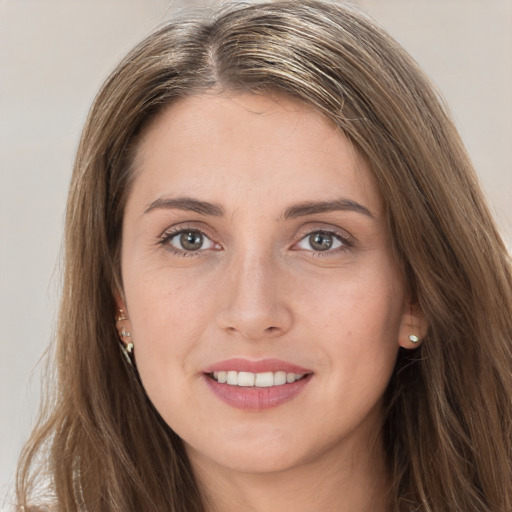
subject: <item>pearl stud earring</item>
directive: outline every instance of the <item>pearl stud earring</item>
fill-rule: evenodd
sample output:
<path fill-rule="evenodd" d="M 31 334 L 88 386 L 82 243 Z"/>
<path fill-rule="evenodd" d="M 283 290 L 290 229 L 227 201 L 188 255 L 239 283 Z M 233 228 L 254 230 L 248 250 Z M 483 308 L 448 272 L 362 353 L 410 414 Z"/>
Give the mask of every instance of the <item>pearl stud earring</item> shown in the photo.
<path fill-rule="evenodd" d="M 420 340 L 421 339 L 417 336 L 412 334 L 408 336 L 410 342 L 415 344 L 419 342 Z"/>

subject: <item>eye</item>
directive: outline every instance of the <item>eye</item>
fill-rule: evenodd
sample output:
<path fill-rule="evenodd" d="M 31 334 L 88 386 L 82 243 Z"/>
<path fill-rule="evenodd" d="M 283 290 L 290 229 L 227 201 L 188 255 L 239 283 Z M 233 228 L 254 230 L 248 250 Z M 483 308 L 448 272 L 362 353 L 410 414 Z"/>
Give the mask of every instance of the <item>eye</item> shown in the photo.
<path fill-rule="evenodd" d="M 201 231 L 192 229 L 185 229 L 177 232 L 165 234 L 162 238 L 162 243 L 167 244 L 179 251 L 184 252 L 194 252 L 216 248 L 216 244 L 203 233 Z"/>
<path fill-rule="evenodd" d="M 348 241 L 339 235 L 328 231 L 315 231 L 302 238 L 297 245 L 297 248 L 311 251 L 320 252 L 332 251 L 346 245 L 349 246 Z"/>

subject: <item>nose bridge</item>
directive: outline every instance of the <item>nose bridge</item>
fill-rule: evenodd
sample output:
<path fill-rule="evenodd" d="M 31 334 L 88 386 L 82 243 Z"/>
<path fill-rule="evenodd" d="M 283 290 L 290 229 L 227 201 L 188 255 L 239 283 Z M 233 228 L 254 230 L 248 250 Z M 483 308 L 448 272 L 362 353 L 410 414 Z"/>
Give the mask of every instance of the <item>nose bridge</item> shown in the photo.
<path fill-rule="evenodd" d="M 219 316 L 219 321 L 222 328 L 232 333 L 237 333 L 246 339 L 255 339 L 273 337 L 287 332 L 291 325 L 291 311 L 284 292 L 280 287 L 282 271 L 277 257 L 269 247 L 251 246 L 237 252 L 229 263 L 226 277 L 225 296 Z"/>
<path fill-rule="evenodd" d="M 278 283 L 275 266 L 276 266 L 275 258 L 272 258 L 267 251 L 254 252 L 242 255 L 235 268 L 238 270 L 235 274 L 235 298 L 242 307 L 246 303 L 247 308 L 265 309 L 270 308 L 271 304 L 275 299 L 275 292 L 274 288 Z"/>

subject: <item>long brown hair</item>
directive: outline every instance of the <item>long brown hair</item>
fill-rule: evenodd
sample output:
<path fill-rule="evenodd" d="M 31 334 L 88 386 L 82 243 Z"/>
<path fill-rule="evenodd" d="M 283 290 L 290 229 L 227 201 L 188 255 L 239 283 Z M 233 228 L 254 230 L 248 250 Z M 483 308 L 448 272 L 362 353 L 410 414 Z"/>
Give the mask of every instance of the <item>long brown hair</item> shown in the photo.
<path fill-rule="evenodd" d="M 195 20 L 170 22 L 137 46 L 109 77 L 91 108 L 78 151 L 68 201 L 65 242 L 65 273 L 56 349 L 56 393 L 23 453 L 18 476 L 18 506 L 30 511 L 31 471 L 42 454 L 56 508 L 65 511 L 203 511 L 207 509 L 179 438 L 165 424 L 146 397 L 135 370 L 121 358 L 114 320 L 114 292 L 121 290 L 119 249 L 124 207 L 131 183 L 133 154 L 141 131 L 156 112 L 177 99 L 210 89 L 264 93 L 277 90 L 313 106 L 339 126 L 371 166 L 385 203 L 396 255 L 409 289 L 429 321 L 428 335 L 418 350 L 401 352 L 386 395 L 387 412 L 383 435 L 393 479 L 392 493 L 397 511 L 406 506 L 422 512 L 511 512 L 512 504 L 512 274 L 509 256 L 491 218 L 465 150 L 440 98 L 420 70 L 397 43 L 360 12 L 334 2 L 285 0 L 263 4 L 230 6 Z"/>

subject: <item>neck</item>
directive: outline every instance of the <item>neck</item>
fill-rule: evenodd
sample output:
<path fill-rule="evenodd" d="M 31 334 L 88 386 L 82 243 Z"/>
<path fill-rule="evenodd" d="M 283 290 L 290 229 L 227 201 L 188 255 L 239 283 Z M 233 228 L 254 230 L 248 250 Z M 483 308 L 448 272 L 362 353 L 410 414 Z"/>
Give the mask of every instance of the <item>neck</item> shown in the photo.
<path fill-rule="evenodd" d="M 208 505 L 207 512 L 233 512 L 243 510 L 247 512 L 280 512 L 284 510 L 294 510 L 294 512 L 316 512 L 320 510 L 335 510 L 339 512 L 387 512 L 391 511 L 389 491 L 389 475 L 380 443 L 364 453 L 342 453 L 337 449 L 333 449 L 319 461 L 307 462 L 292 468 L 281 471 L 265 473 L 252 473 L 235 471 L 219 466 L 216 471 L 202 467 L 201 461 L 193 465 Z"/>

